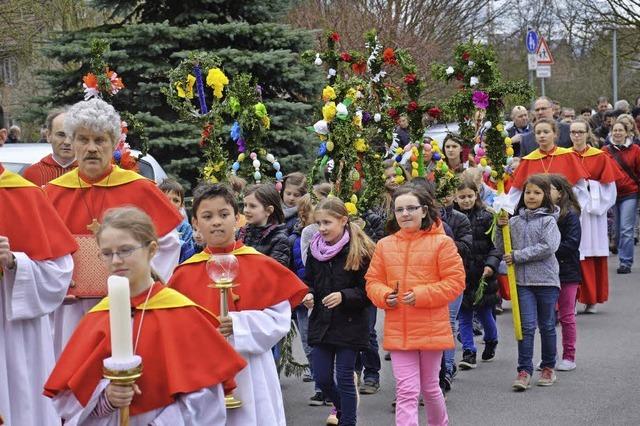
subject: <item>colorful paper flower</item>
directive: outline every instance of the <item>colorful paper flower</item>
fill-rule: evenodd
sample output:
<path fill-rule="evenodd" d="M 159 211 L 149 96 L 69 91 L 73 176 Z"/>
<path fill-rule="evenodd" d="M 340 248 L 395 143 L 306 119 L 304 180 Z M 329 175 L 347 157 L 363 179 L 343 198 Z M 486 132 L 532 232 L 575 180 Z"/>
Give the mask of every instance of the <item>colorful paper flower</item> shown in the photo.
<path fill-rule="evenodd" d="M 87 73 L 83 78 L 83 86 L 85 94 L 85 101 L 93 97 L 98 97 L 100 93 L 98 89 L 98 81 L 96 75 L 92 73 Z"/>
<path fill-rule="evenodd" d="M 455 78 L 460 81 L 462 81 L 464 78 L 464 74 L 462 72 L 458 72 L 457 74 L 456 72 Z"/>
<path fill-rule="evenodd" d="M 395 119 L 398 115 L 398 111 L 394 108 L 390 108 L 387 112 L 387 113 L 391 118 Z"/>
<path fill-rule="evenodd" d="M 322 112 L 324 121 L 328 123 L 332 121 L 335 118 L 337 110 L 336 106 L 334 102 L 327 102 L 322 108 Z"/>
<path fill-rule="evenodd" d="M 479 78 L 475 76 L 472 76 L 470 79 L 470 83 L 468 84 L 472 87 L 478 85 L 479 81 Z"/>
<path fill-rule="evenodd" d="M 229 80 L 222 70 L 218 68 L 213 68 L 209 70 L 206 80 L 206 84 L 214 90 L 214 96 L 219 99 L 223 96 L 222 92 L 225 86 L 229 84 Z"/>
<path fill-rule="evenodd" d="M 314 61 L 315 65 L 319 66 L 322 65 L 323 62 L 321 58 L 319 53 L 316 53 L 316 56 Z"/>
<path fill-rule="evenodd" d="M 346 204 L 345 202 L 345 206 L 349 215 L 352 216 L 354 216 L 358 214 L 358 210 L 355 204 L 351 202 L 347 202 Z"/>
<path fill-rule="evenodd" d="M 383 54 L 383 61 L 388 64 L 391 65 L 396 65 L 397 61 L 394 50 L 392 48 L 388 47 L 384 49 Z"/>
<path fill-rule="evenodd" d="M 109 80 L 111 85 L 110 89 L 110 93 L 113 95 L 117 94 L 120 90 L 124 88 L 124 85 L 122 81 L 118 76 L 116 72 L 108 69 L 107 68 L 106 75 Z"/>
<path fill-rule="evenodd" d="M 427 111 L 430 116 L 436 119 L 439 119 L 440 115 L 441 117 L 442 111 L 437 107 L 432 107 Z"/>
<path fill-rule="evenodd" d="M 196 81 L 196 77 L 190 74 L 187 76 L 187 80 L 186 91 L 183 87 L 183 85 L 180 81 L 175 84 L 177 92 L 178 97 L 190 99 L 194 97 L 193 87 Z"/>
<path fill-rule="evenodd" d="M 266 106 L 261 102 L 259 102 L 254 105 L 254 110 L 257 117 L 262 118 L 267 116 L 267 111 Z"/>
<path fill-rule="evenodd" d="M 340 55 L 340 59 L 345 62 L 351 62 L 352 60 L 352 56 L 347 52 L 342 52 Z"/>
<path fill-rule="evenodd" d="M 408 85 L 412 85 L 416 83 L 416 80 L 417 78 L 415 73 L 410 73 L 404 76 L 404 82 Z"/>
<path fill-rule="evenodd" d="M 235 121 L 232 126 L 230 130 L 230 136 L 233 141 L 237 141 L 241 136 L 242 131 L 241 127 L 237 121 Z"/>
<path fill-rule="evenodd" d="M 239 100 L 234 96 L 230 96 L 227 101 L 230 109 L 234 114 L 235 114 L 239 113 L 241 109 Z"/>
<path fill-rule="evenodd" d="M 410 101 L 407 106 L 407 110 L 410 112 L 412 112 L 417 110 L 419 106 L 417 102 L 415 101 Z"/>
<path fill-rule="evenodd" d="M 323 89 L 322 94 L 322 98 L 324 102 L 327 102 L 335 99 L 336 95 L 335 91 L 332 87 L 328 85 Z"/>
<path fill-rule="evenodd" d="M 334 31 L 330 35 L 330 39 L 335 42 L 338 42 L 340 39 L 340 37 L 338 33 Z"/>
<path fill-rule="evenodd" d="M 360 61 L 352 64 L 351 67 L 354 73 L 362 75 L 366 72 L 367 65 L 365 61 Z"/>
<path fill-rule="evenodd" d="M 488 107 L 489 103 L 489 97 L 488 93 L 481 91 L 474 91 L 472 95 L 472 100 L 476 108 L 481 109 L 485 109 Z"/>
<path fill-rule="evenodd" d="M 445 71 L 446 74 L 448 75 L 452 75 L 455 71 L 453 67 L 451 66 L 449 66 Z"/>
<path fill-rule="evenodd" d="M 354 148 L 355 148 L 357 152 L 365 152 L 367 149 L 367 145 L 365 139 L 361 138 L 359 138 L 355 140 L 354 144 Z"/>
<path fill-rule="evenodd" d="M 468 61 L 470 58 L 470 53 L 469 53 L 465 51 L 465 52 L 462 53 L 461 57 L 463 61 Z"/>

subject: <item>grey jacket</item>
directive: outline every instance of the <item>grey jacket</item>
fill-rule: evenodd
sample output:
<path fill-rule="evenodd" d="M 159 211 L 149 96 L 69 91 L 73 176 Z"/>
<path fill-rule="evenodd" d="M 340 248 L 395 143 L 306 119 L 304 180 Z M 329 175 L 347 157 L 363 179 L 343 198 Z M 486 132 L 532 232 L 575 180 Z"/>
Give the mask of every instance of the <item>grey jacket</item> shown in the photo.
<path fill-rule="evenodd" d="M 522 286 L 555 286 L 560 287 L 559 274 L 559 265 L 555 255 L 560 243 L 561 236 L 557 225 L 558 207 L 551 213 L 545 208 L 530 210 L 522 207 L 516 216 L 512 217 L 509 221 L 511 233 L 512 252 L 516 273 L 516 284 Z M 496 233 L 495 244 L 501 255 L 504 251 L 502 233 L 499 229 Z"/>

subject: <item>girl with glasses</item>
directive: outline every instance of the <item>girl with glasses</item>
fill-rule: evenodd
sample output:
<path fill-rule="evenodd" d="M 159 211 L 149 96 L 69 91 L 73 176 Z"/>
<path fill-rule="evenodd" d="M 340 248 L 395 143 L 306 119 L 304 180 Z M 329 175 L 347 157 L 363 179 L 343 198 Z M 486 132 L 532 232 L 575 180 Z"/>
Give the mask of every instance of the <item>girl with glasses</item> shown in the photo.
<path fill-rule="evenodd" d="M 130 425 L 167 424 L 178 425 L 195 424 L 226 425 L 223 383 L 233 379 L 236 374 L 246 366 L 246 362 L 238 355 L 217 330 L 219 323 L 215 316 L 175 290 L 166 288 L 149 263 L 160 246 L 151 218 L 134 206 L 108 210 L 96 235 L 100 251 L 100 256 L 106 263 L 110 275 L 126 277 L 129 281 L 131 297 L 134 353 L 143 359 L 143 375 L 132 385 L 120 385 L 103 378 L 102 368 L 103 360 L 111 356 L 108 297 L 104 299 L 83 318 L 60 357 L 45 386 L 45 395 L 51 397 L 59 414 L 67 424 L 110 426 L 118 424 L 118 409 L 130 406 Z"/>
<path fill-rule="evenodd" d="M 391 353 L 392 370 L 396 380 L 396 425 L 418 425 L 418 399 L 422 392 L 430 425 L 448 425 L 448 417 L 443 394 L 439 386 L 439 373 L 443 350 L 455 348 L 449 320 L 449 303 L 457 298 L 464 289 L 465 276 L 463 264 L 452 239 L 446 236 L 433 199 L 424 188 L 406 184 L 393 193 L 394 228 L 397 232 L 378 241 L 367 275 L 367 294 L 376 307 L 386 310 L 383 347 Z"/>

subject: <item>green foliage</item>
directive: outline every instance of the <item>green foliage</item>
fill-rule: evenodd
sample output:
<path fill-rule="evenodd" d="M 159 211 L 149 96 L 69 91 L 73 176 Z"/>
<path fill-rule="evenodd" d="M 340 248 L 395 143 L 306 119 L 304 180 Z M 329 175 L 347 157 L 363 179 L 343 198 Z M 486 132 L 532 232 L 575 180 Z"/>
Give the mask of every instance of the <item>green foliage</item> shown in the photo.
<path fill-rule="evenodd" d="M 294 170 L 287 157 L 294 159 L 297 167 L 306 167 L 304 160 L 310 149 L 310 135 L 304 130 L 311 108 L 307 101 L 319 90 L 320 76 L 314 66 L 301 60 L 299 53 L 310 47 L 310 32 L 267 21 L 285 10 L 283 1 L 274 2 L 203 0 L 182 2 L 168 1 L 97 1 L 97 6 L 121 19 L 119 23 L 56 35 L 44 49 L 44 54 L 65 66 L 41 72 L 40 76 L 49 88 L 49 93 L 33 99 L 25 117 L 43 117 L 49 107 L 74 103 L 81 99 L 81 77 L 90 69 L 91 39 L 104 39 L 112 48 L 103 57 L 119 74 L 126 86 L 112 101 L 117 111 L 130 111 L 143 122 L 149 139 L 150 151 L 167 170 L 189 187 L 197 182 L 205 161 L 198 148 L 202 128 L 196 124 L 184 122 L 168 103 L 160 90 L 167 86 L 169 72 L 193 52 L 208 52 L 216 55 L 230 79 L 241 73 L 250 73 L 263 89 L 263 101 L 271 116 L 271 129 L 263 145 L 280 158 L 285 170 Z"/>

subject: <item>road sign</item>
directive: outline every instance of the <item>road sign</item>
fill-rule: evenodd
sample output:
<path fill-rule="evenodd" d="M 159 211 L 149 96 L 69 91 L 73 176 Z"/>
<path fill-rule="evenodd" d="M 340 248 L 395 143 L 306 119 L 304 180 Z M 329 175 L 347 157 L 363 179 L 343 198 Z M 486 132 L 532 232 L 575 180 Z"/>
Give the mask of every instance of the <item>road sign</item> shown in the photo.
<path fill-rule="evenodd" d="M 536 70 L 536 77 L 539 78 L 550 78 L 551 76 L 551 66 L 549 65 L 543 65 L 539 63 L 538 64 Z"/>
<path fill-rule="evenodd" d="M 537 57 L 535 53 L 529 53 L 527 57 L 528 61 L 528 70 L 531 71 L 536 70 L 537 66 Z"/>
<path fill-rule="evenodd" d="M 527 33 L 525 42 L 528 52 L 532 54 L 535 53 L 538 46 L 538 35 L 535 31 L 531 30 L 530 29 Z"/>
<path fill-rule="evenodd" d="M 554 64 L 554 59 L 544 37 L 541 36 L 539 44 L 536 51 L 537 61 L 538 65 L 550 65 Z"/>

